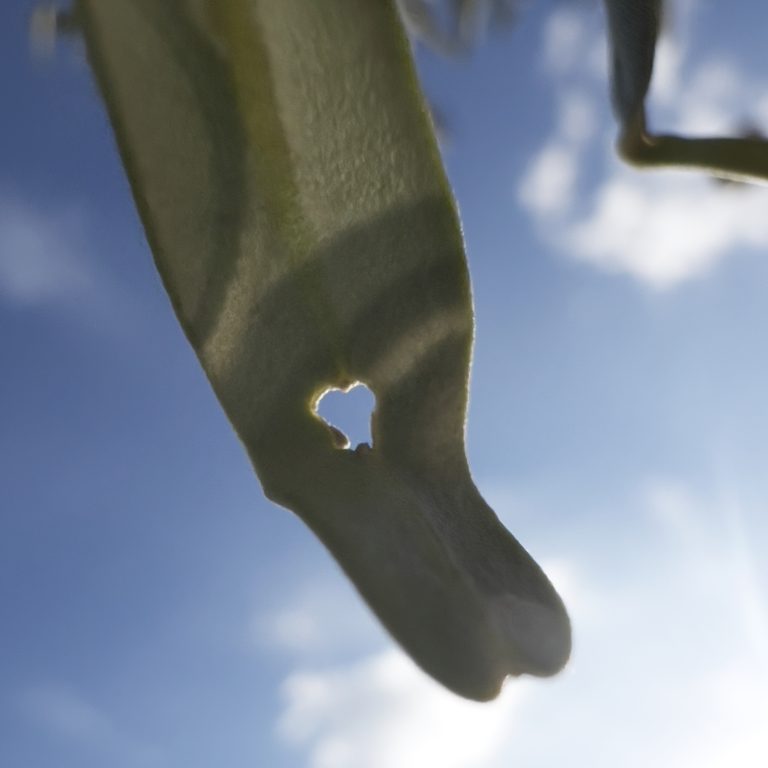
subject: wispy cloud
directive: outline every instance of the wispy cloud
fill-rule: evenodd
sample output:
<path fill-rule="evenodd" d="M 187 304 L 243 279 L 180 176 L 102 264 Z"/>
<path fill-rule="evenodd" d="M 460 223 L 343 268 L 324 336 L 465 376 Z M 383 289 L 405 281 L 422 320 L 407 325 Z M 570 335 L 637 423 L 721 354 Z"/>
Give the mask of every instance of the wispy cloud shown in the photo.
<path fill-rule="evenodd" d="M 20 693 L 18 700 L 19 708 L 26 719 L 38 727 L 45 736 L 60 741 L 60 749 L 86 749 L 89 754 L 101 753 L 108 764 L 136 768 L 159 768 L 165 764 L 158 750 L 137 740 L 118 727 L 107 713 L 87 700 L 78 692 L 64 686 L 45 684 L 30 687 Z"/>
<path fill-rule="evenodd" d="M 328 660 L 360 652 L 361 648 L 370 652 L 375 646 L 386 644 L 386 638 L 350 584 L 340 579 L 334 581 L 325 578 L 297 585 L 292 596 L 272 611 L 258 611 L 251 622 L 250 630 L 252 638 L 261 649 L 270 649 L 304 661 Z"/>
<path fill-rule="evenodd" d="M 75 304 L 88 298 L 95 289 L 95 280 L 87 259 L 88 248 L 83 216 L 75 208 L 43 209 L 11 195 L 0 193 L 0 298 L 18 305 L 29 306 L 66 303 Z"/>
<path fill-rule="evenodd" d="M 104 741 L 114 737 L 114 728 L 109 719 L 99 710 L 87 702 L 82 697 L 70 690 L 59 686 L 36 686 L 25 690 L 21 698 L 23 708 L 30 719 L 57 736 L 82 742 Z"/>
<path fill-rule="evenodd" d="M 710 272 L 725 257 L 741 249 L 768 247 L 768 221 L 761 213 L 768 201 L 768 190 L 758 187 L 723 189 L 701 175 L 660 171 L 641 172 L 624 167 L 613 155 L 614 128 L 598 133 L 583 115 L 607 115 L 606 62 L 597 63 L 594 51 L 600 48 L 601 32 L 573 9 L 561 7 L 552 14 L 544 30 L 543 63 L 552 84 L 558 107 L 554 130 L 531 160 L 518 184 L 518 200 L 534 216 L 540 236 L 559 251 L 607 272 L 628 274 L 654 289 L 667 289 Z M 758 118 L 768 116 L 768 84 L 757 82 L 730 60 L 692 56 L 685 42 L 665 36 L 659 46 L 651 97 L 651 123 L 659 129 L 698 134 L 732 134 L 739 129 L 739 118 L 751 112 Z M 684 3 L 680 30 L 690 26 L 696 5 Z"/>

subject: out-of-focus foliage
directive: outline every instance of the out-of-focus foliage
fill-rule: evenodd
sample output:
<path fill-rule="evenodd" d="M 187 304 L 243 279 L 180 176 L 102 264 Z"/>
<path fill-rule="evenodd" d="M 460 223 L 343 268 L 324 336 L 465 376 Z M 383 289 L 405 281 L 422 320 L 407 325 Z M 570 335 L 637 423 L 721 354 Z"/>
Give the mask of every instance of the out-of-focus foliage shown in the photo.
<path fill-rule="evenodd" d="M 739 181 L 768 181 L 768 142 L 758 135 L 745 135 L 733 137 L 695 138 L 657 133 L 647 124 L 645 103 L 652 76 L 655 53 L 663 12 L 663 0 L 646 0 L 635 2 L 628 0 L 605 0 L 610 51 L 610 69 L 614 110 L 620 127 L 618 149 L 623 158 L 639 167 L 673 167 L 705 172 L 717 177 Z"/>
<path fill-rule="evenodd" d="M 440 52 L 451 55 L 469 51 L 489 28 L 509 25 L 517 16 L 521 4 L 520 0 L 397 0 L 401 12 L 409 32 L 414 39 L 422 41 L 432 48 Z"/>

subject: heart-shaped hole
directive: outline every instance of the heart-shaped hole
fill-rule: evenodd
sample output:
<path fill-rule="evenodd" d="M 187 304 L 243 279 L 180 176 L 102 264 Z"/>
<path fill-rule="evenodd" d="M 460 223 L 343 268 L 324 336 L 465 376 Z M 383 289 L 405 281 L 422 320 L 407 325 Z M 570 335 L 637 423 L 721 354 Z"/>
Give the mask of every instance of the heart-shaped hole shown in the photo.
<path fill-rule="evenodd" d="M 341 448 L 359 447 L 366 444 L 372 448 L 371 419 L 375 404 L 375 397 L 370 389 L 363 383 L 357 382 L 346 389 L 331 387 L 318 398 L 315 407 L 315 413 L 327 423 L 337 438 L 337 445 Z"/>

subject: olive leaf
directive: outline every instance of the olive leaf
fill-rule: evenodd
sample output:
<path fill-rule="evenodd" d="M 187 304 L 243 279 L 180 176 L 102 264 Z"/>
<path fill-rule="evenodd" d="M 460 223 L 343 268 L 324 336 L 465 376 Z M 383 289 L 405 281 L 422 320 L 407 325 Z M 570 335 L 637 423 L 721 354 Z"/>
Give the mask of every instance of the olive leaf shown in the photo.
<path fill-rule="evenodd" d="M 459 222 L 394 3 L 390 0 L 77 0 L 76 11 L 152 252 L 176 313 L 226 413 L 249 454 L 267 496 L 300 516 L 325 544 L 384 625 L 421 667 L 455 692 L 480 701 L 495 696 L 507 674 L 550 675 L 561 668 L 570 653 L 570 627 L 563 605 L 545 575 L 483 500 L 472 482 L 464 450 L 464 430 L 473 323 L 470 289 Z M 330 428 L 313 411 L 324 390 L 364 382 L 377 397 L 372 422 L 373 445 L 342 450 Z"/>

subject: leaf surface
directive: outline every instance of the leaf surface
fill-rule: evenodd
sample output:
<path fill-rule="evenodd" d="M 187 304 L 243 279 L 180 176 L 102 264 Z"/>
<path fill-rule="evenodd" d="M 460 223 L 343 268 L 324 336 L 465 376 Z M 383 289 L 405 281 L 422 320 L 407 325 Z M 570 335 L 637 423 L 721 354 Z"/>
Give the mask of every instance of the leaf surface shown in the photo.
<path fill-rule="evenodd" d="M 481 700 L 495 696 L 506 675 L 555 673 L 569 657 L 570 628 L 562 603 L 542 571 L 486 505 L 472 482 L 464 451 L 464 427 L 473 327 L 470 289 L 459 222 L 393 3 L 352 0 L 78 0 L 91 64 L 105 100 L 132 189 L 158 268 L 179 319 L 229 419 L 246 448 L 268 496 L 298 514 L 322 540 L 388 630 L 426 671 L 461 695 Z M 359 381 L 368 385 L 378 399 L 372 422 L 373 445 L 343 451 L 312 407 L 323 391 Z"/>

